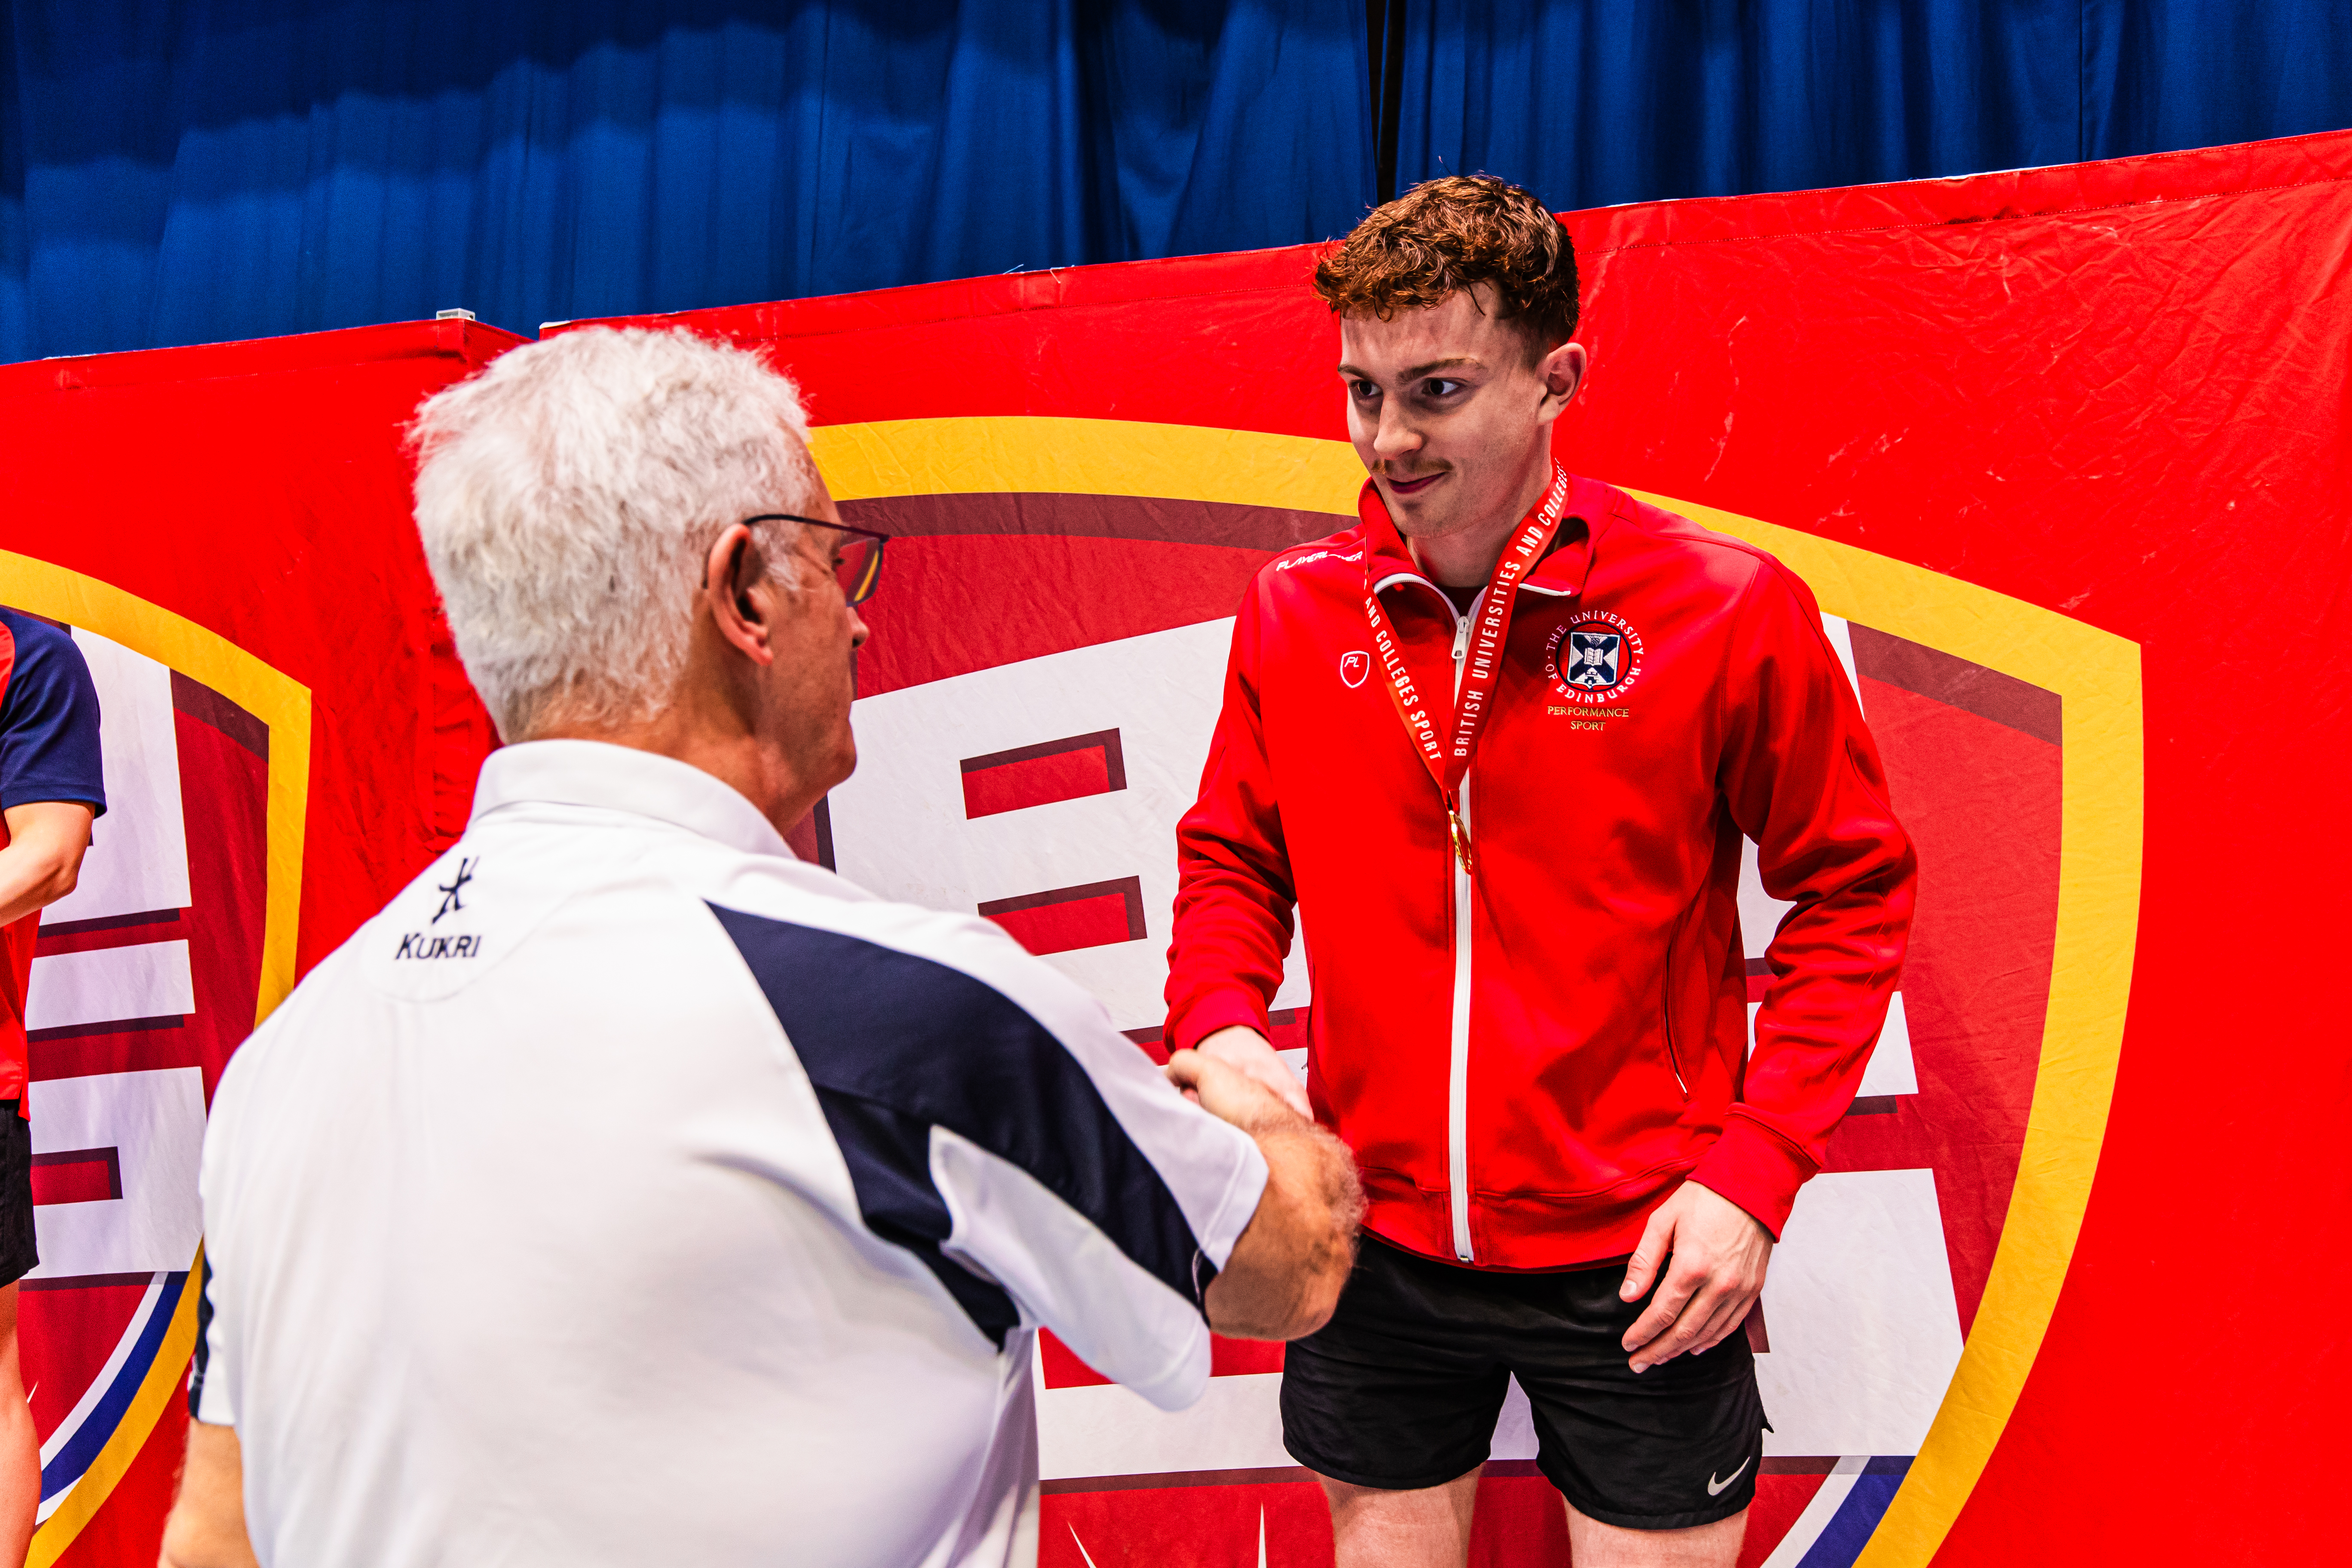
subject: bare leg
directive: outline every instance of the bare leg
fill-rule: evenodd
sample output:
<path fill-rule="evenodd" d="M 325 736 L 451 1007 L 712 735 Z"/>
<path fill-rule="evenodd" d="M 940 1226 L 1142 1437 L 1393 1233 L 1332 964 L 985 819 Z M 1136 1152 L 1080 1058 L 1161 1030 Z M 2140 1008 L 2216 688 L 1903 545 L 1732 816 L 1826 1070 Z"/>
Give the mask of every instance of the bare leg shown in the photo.
<path fill-rule="evenodd" d="M 1479 1468 L 1475 1468 L 1454 1480 L 1433 1488 L 1403 1491 L 1365 1488 L 1318 1476 L 1330 1508 L 1338 1568 L 1461 1568 L 1466 1562 Z"/>
<path fill-rule="evenodd" d="M 1590 1519 L 1565 1500 L 1571 1553 L 1576 1568 L 1735 1568 L 1744 1536 L 1747 1510 L 1710 1524 L 1675 1530 L 1641 1531 L 1625 1529 Z"/>
<path fill-rule="evenodd" d="M 17 1341 L 18 1285 L 14 1281 L 0 1289 L 0 1563 L 16 1568 L 24 1563 L 35 1525 L 40 1493 L 39 1444 L 21 1373 Z"/>

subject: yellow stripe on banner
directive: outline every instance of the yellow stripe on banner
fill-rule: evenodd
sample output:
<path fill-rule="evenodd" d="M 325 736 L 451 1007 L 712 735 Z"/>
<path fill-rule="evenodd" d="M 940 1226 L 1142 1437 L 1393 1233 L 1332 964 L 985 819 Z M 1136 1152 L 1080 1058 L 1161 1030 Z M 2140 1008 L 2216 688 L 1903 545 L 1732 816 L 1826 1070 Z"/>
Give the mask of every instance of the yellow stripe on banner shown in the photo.
<path fill-rule="evenodd" d="M 1082 494 L 1205 501 L 1353 516 L 1365 471 L 1349 444 L 1315 438 L 1185 426 L 1025 416 L 908 420 L 820 426 L 812 433 L 811 447 L 835 500 L 978 493 Z"/>
<path fill-rule="evenodd" d="M 265 723 L 269 738 L 267 794 L 265 923 L 255 1024 L 258 1025 L 294 984 L 310 746 L 310 693 L 304 687 L 233 643 L 196 623 L 94 578 L 22 554 L 0 551 L 0 603 L 98 634 L 211 688 Z"/>
<path fill-rule="evenodd" d="M 26 1568 L 51 1568 L 108 1500 L 138 1455 L 170 1400 L 178 1395 L 181 1377 L 194 1349 L 204 1253 L 200 1244 L 163 1338 L 147 1373 L 113 1434 L 53 1514 L 37 1529 L 26 1557 Z"/>
<path fill-rule="evenodd" d="M 1642 499 L 1768 550 L 1809 582 L 1823 609 L 2057 692 L 2063 700 L 2062 859 L 2049 998 L 2031 1114 L 2013 1189 L 1980 1305 L 1958 1366 L 1926 1441 L 1855 1568 L 1923 1568 L 1935 1555 L 1999 1443 L 2036 1357 L 2070 1264 L 2104 1141 L 2131 982 L 2141 889 L 2144 783 L 2141 664 L 2139 645 L 2062 615 L 1937 573 L 1817 537 L 1667 497 Z"/>

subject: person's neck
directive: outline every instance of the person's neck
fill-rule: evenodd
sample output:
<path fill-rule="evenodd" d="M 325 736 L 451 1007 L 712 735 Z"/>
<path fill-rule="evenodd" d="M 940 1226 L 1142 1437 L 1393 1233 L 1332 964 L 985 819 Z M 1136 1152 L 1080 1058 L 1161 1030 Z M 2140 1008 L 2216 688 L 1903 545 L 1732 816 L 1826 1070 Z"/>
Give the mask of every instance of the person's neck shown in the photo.
<path fill-rule="evenodd" d="M 1416 563 L 1440 585 L 1457 588 L 1482 587 L 1490 580 L 1496 563 L 1514 530 L 1534 507 L 1552 479 L 1552 468 L 1548 447 L 1530 467 L 1509 504 L 1442 534 L 1406 539 L 1407 546 Z"/>
<path fill-rule="evenodd" d="M 741 794 L 782 834 L 789 833 L 808 813 L 824 791 L 804 780 L 775 747 L 728 717 L 693 710 L 697 703 L 669 709 L 652 720 L 617 724 L 573 724 L 559 721 L 531 732 L 530 740 L 580 739 L 628 747 L 668 757 L 701 770 Z"/>

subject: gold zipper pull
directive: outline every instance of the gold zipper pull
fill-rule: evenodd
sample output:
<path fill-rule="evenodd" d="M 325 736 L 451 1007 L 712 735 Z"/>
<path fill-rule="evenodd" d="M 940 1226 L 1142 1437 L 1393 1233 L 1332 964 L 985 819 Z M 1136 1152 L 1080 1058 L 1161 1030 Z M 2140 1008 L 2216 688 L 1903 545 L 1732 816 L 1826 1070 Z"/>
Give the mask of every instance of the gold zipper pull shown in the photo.
<path fill-rule="evenodd" d="M 1465 875 L 1470 875 L 1472 868 L 1472 852 L 1469 835 L 1457 811 L 1448 808 L 1449 832 L 1452 847 Z"/>

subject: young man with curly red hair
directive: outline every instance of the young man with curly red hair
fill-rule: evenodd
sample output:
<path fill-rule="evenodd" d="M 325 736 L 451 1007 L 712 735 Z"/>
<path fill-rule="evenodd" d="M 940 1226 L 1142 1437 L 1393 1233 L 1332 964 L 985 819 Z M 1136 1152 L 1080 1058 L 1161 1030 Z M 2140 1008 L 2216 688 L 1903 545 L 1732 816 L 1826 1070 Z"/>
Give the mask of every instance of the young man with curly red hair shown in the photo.
<path fill-rule="evenodd" d="M 1806 585 L 1769 555 L 1562 468 L 1551 436 L 1586 374 L 1570 237 L 1530 195 L 1490 177 L 1451 177 L 1426 184 L 1375 212 L 1317 268 L 1315 287 L 1338 316 L 1350 437 L 1368 471 L 1356 528 L 1281 554 L 1257 576 L 1238 614 L 1222 714 L 1197 804 L 1182 821 L 1167 1035 L 1297 1094 L 1264 1036 L 1296 912 L 1313 931 L 1314 1000 L 1306 1100 L 1356 1153 L 1370 1202 L 1361 1259 L 1328 1327 L 1290 1347 L 1281 1396 L 1287 1447 L 1324 1480 L 1342 1568 L 1465 1563 L 1475 1480 L 1511 1376 L 1529 1396 L 1544 1472 L 1563 1493 L 1578 1565 L 1735 1563 L 1767 1424 L 1743 1326 L 1793 1200 L 1853 1095 L 1896 984 L 1912 906 L 1915 864 L 1864 721 Z M 1756 841 L 1765 889 L 1794 905 L 1771 942 L 1769 983 L 1749 1055 L 1738 894 L 1743 837 Z"/>

